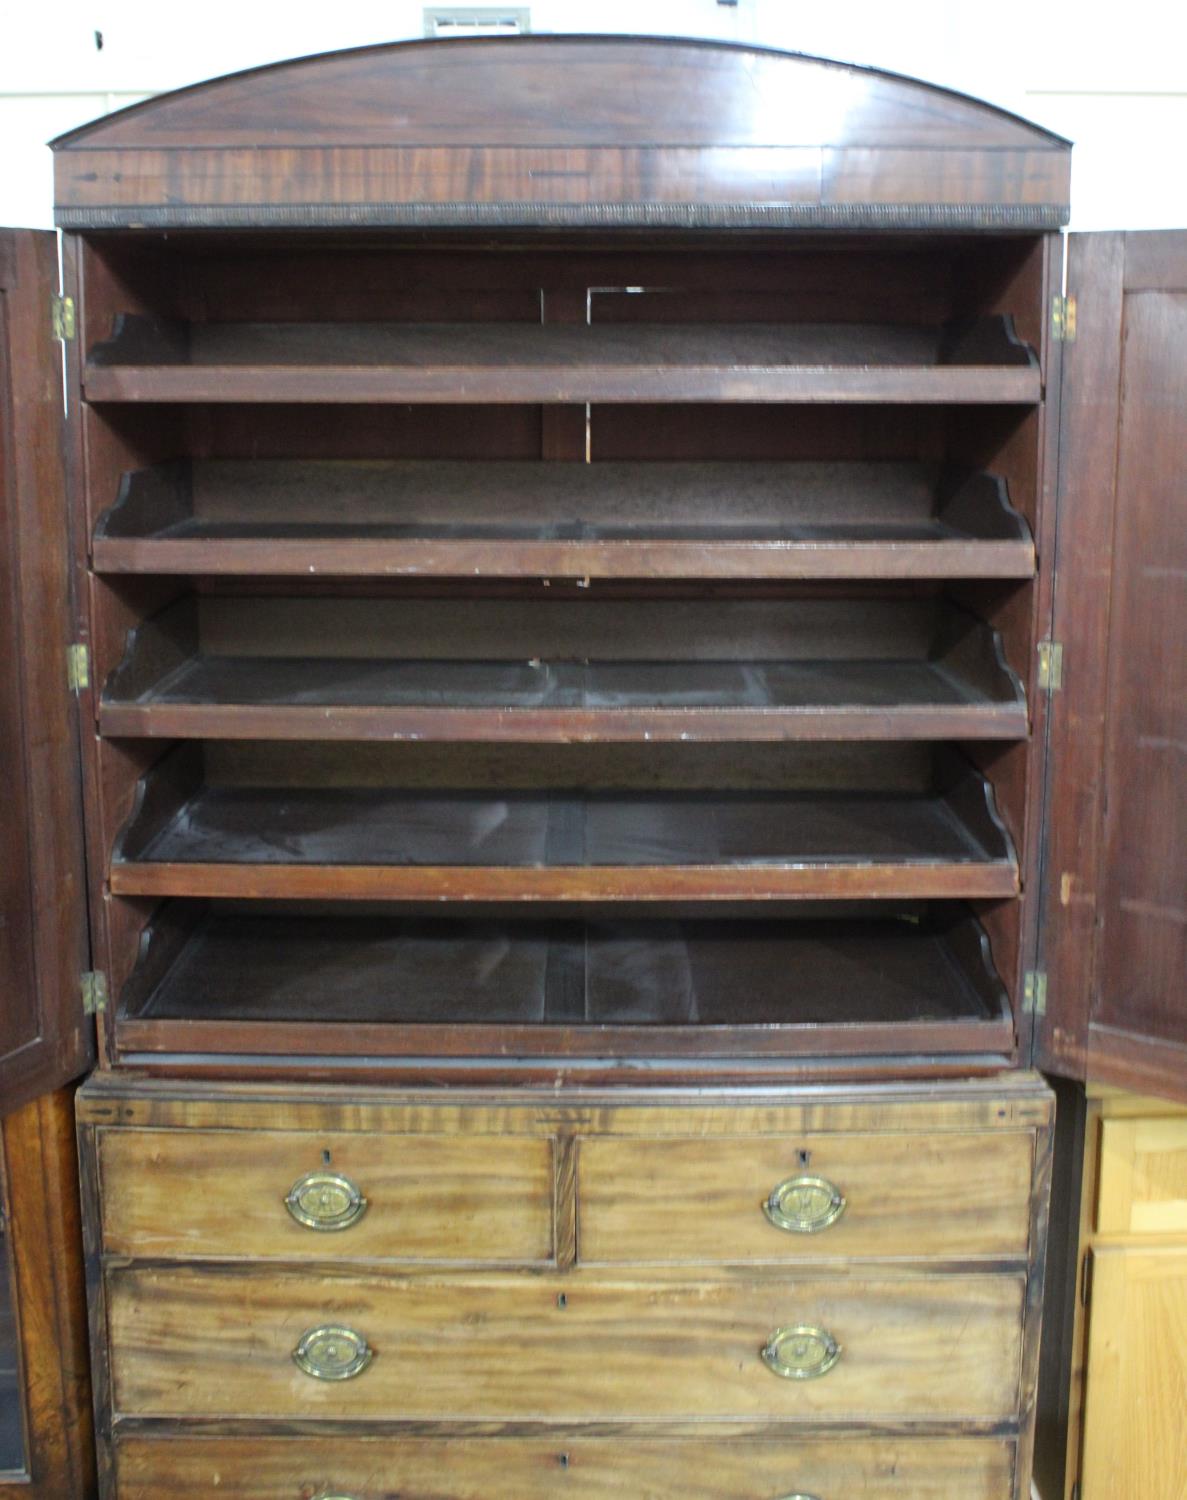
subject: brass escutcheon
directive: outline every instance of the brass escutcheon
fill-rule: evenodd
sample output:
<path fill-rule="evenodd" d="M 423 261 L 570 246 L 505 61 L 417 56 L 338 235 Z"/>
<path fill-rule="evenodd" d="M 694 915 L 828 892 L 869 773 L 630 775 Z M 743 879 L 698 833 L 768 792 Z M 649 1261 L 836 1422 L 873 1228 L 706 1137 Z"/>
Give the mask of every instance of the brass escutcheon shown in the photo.
<path fill-rule="evenodd" d="M 822 1177 L 801 1175 L 785 1180 L 773 1189 L 763 1206 L 765 1215 L 775 1227 L 791 1233 L 814 1234 L 827 1229 L 840 1218 L 846 1207 L 846 1198 L 835 1185 Z"/>
<path fill-rule="evenodd" d="M 373 1352 L 362 1335 L 351 1329 L 335 1325 L 324 1325 L 305 1331 L 293 1352 L 293 1359 L 300 1369 L 312 1378 L 323 1381 L 342 1381 L 354 1378 L 367 1369 L 373 1358 Z"/>
<path fill-rule="evenodd" d="M 774 1330 L 761 1352 L 763 1362 L 771 1372 L 785 1379 L 804 1380 L 818 1378 L 826 1374 L 836 1365 L 842 1350 L 830 1333 L 821 1328 L 808 1325 L 797 1325 Z"/>
<path fill-rule="evenodd" d="M 288 1212 L 301 1225 L 314 1230 L 330 1232 L 348 1229 L 360 1220 L 367 1208 L 367 1200 L 351 1180 L 337 1173 L 321 1170 L 307 1173 L 294 1184 L 284 1200 Z"/>

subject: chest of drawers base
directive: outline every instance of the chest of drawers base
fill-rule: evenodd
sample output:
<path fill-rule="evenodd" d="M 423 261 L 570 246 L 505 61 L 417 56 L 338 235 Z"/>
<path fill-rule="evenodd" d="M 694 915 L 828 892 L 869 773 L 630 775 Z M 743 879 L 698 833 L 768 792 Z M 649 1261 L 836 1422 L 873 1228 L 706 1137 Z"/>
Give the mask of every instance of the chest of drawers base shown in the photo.
<path fill-rule="evenodd" d="M 93 1079 L 79 1100 L 106 1500 L 230 1494 L 253 1500 L 459 1500 L 626 1494 L 670 1500 L 849 1500 L 1022 1500 L 1029 1474 L 1051 1114 L 1046 1086 L 1026 1074 L 918 1087 L 899 1084 L 738 1092 L 603 1095 L 403 1091 Z"/>

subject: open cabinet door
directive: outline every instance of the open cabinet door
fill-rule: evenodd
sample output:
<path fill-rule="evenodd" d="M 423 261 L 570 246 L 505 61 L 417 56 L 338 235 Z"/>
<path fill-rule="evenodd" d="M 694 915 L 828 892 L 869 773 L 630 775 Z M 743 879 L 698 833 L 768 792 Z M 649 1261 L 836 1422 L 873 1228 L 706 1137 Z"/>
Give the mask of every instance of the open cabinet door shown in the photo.
<path fill-rule="evenodd" d="M 81 1074 L 93 1057 L 93 1023 L 85 1018 L 80 981 L 88 967 L 76 703 L 68 679 L 70 628 L 67 518 L 63 464 L 61 360 L 50 320 L 57 281 L 56 239 L 50 232 L 0 230 L 0 764 L 3 768 L 0 821 L 0 1116 Z"/>
<path fill-rule="evenodd" d="M 1046 975 L 1046 1012 L 1037 1031 L 1040 1064 L 1052 1071 L 1187 1101 L 1187 232 L 1072 235 L 1067 288 L 1076 301 L 1076 335 L 1064 350 L 1054 637 L 1063 646 L 1062 681 L 1051 700 L 1041 968 Z"/>

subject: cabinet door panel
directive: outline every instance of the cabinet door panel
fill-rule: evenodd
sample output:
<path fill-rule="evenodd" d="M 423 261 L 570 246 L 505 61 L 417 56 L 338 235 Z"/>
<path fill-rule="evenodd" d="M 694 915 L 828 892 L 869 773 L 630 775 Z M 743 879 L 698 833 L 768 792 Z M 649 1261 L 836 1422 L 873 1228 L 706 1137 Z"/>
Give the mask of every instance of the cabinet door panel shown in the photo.
<path fill-rule="evenodd" d="M 1187 1446 L 1182 1439 L 1187 1419 L 1187 1249 L 1100 1249 L 1093 1254 L 1083 1459 L 1081 1472 L 1082 1500 L 1116 1500 L 1120 1497 L 1140 1497 L 1144 1500 L 1179 1500 L 1187 1491 Z"/>
<path fill-rule="evenodd" d="M 50 299 L 58 281 L 55 236 L 31 231 L 0 231 L 0 654 L 0 762 L 5 768 L 0 850 L 0 1115 L 80 1074 L 91 1058 L 94 1040 L 82 1012 L 79 977 L 87 969 L 77 727 L 67 676 L 70 627 L 67 530 L 62 453 L 61 367 L 51 329 Z"/>
<path fill-rule="evenodd" d="M 1187 443 L 1187 233 L 1072 236 L 1068 288 L 1077 298 L 1079 331 L 1064 355 L 1060 499 L 1054 635 L 1064 644 L 1063 683 L 1052 704 L 1048 859 L 1044 884 L 1044 961 L 1049 976 L 1043 1062 L 1058 1071 L 1187 1099 L 1187 689 L 1187 508 L 1182 465 Z"/>

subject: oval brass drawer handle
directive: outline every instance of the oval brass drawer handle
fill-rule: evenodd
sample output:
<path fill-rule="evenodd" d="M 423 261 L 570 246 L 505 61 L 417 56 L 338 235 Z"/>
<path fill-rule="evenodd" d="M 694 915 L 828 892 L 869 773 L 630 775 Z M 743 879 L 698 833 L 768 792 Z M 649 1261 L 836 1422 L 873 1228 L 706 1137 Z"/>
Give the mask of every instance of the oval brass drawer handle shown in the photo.
<path fill-rule="evenodd" d="M 284 1201 L 289 1214 L 303 1226 L 314 1230 L 331 1232 L 348 1229 L 360 1220 L 367 1208 L 367 1200 L 356 1185 L 348 1178 L 339 1174 L 322 1170 L 309 1172 L 294 1183 Z"/>
<path fill-rule="evenodd" d="M 773 1189 L 763 1206 L 767 1219 L 780 1230 L 800 1234 L 814 1234 L 828 1228 L 840 1218 L 846 1207 L 846 1198 L 835 1185 L 823 1177 L 802 1175 L 785 1180 Z"/>
<path fill-rule="evenodd" d="M 341 1381 L 355 1378 L 366 1370 L 373 1358 L 373 1352 L 362 1335 L 352 1329 L 335 1325 L 324 1325 L 305 1331 L 293 1352 L 293 1359 L 300 1369 L 312 1378 L 323 1381 Z"/>
<path fill-rule="evenodd" d="M 841 1353 L 841 1348 L 831 1334 L 821 1328 L 805 1324 L 774 1330 L 761 1353 L 761 1358 L 768 1369 L 781 1378 L 799 1380 L 817 1379 L 826 1374 L 836 1365 Z"/>

